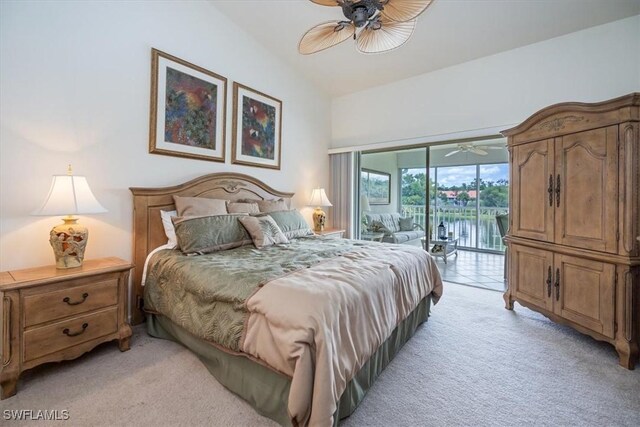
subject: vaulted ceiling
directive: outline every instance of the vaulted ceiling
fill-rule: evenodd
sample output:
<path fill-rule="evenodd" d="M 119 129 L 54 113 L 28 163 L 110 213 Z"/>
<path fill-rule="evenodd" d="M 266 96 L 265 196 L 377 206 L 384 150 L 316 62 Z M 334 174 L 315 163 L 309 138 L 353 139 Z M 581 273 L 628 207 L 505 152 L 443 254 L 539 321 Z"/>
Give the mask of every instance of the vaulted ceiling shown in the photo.
<path fill-rule="evenodd" d="M 210 0 L 215 6 L 266 48 L 291 65 L 323 91 L 334 97 L 403 79 L 512 49 L 627 17 L 640 14 L 640 0 L 436 0 L 428 10 L 419 17 L 414 35 L 404 46 L 392 52 L 373 55 L 364 55 L 357 52 L 351 40 L 329 49 L 309 56 L 300 55 L 296 49 L 300 38 L 308 29 L 322 22 L 343 19 L 340 8 L 320 6 L 308 0 Z"/>

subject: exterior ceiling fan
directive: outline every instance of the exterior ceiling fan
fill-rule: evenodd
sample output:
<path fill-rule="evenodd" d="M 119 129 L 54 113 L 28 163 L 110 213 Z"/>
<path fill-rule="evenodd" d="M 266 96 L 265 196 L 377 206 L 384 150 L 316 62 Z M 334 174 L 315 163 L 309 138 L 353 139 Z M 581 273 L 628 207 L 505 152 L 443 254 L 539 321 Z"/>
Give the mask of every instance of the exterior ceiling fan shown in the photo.
<path fill-rule="evenodd" d="M 319 5 L 340 7 L 347 20 L 339 20 L 322 23 L 310 29 L 300 40 L 298 48 L 299 52 L 306 55 L 318 52 L 338 44 L 351 37 L 356 41 L 357 50 L 362 53 L 381 53 L 397 48 L 405 43 L 412 36 L 416 23 L 416 18 L 430 6 L 434 0 L 309 0 Z"/>
<path fill-rule="evenodd" d="M 469 152 L 473 153 L 477 155 L 484 156 L 488 154 L 487 150 L 494 150 L 498 149 L 499 150 L 503 149 L 503 147 L 493 146 L 476 146 L 472 144 L 468 143 L 457 144 L 457 148 L 450 152 L 443 157 L 449 157 L 460 152 Z"/>

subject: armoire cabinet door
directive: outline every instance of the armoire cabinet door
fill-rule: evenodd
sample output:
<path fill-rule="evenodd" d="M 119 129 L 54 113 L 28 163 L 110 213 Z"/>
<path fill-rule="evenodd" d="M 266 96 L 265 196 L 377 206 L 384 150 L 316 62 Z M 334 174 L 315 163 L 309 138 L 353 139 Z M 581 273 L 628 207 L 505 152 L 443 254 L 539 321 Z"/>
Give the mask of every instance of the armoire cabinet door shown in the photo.
<path fill-rule="evenodd" d="M 556 159 L 555 163 L 556 171 L 556 209 L 555 242 L 564 245 L 606 252 L 617 253 L 618 199 L 618 182 L 617 125 L 568 135 L 556 139 L 555 147 Z"/>
<path fill-rule="evenodd" d="M 551 312 L 553 311 L 553 253 L 548 251 L 512 244 L 509 247 L 509 261 L 510 265 L 509 272 L 510 276 L 508 281 L 513 296 L 520 301 L 524 301 Z"/>
<path fill-rule="evenodd" d="M 554 195 L 553 191 L 554 179 L 554 154 L 553 139 L 549 139 L 516 146 L 513 149 L 513 162 L 512 171 L 513 216 L 511 235 L 521 237 L 552 242 L 554 238 Z"/>
<path fill-rule="evenodd" d="M 614 299 L 615 265 L 566 255 L 554 254 L 555 269 L 554 274 L 554 286 L 557 281 L 559 286 L 553 290 L 554 310 L 555 314 L 593 331 L 597 332 L 609 338 L 614 338 L 615 333 L 614 326 L 615 316 Z"/>

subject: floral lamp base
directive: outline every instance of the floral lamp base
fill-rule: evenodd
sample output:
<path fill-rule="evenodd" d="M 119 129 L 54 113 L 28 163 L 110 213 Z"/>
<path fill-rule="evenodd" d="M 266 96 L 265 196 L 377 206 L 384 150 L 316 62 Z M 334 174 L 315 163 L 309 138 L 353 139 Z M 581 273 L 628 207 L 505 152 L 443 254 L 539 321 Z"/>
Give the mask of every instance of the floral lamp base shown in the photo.
<path fill-rule="evenodd" d="M 50 243 L 53 249 L 56 260 L 56 268 L 63 269 L 81 267 L 83 263 L 85 249 L 88 239 L 88 232 L 87 228 L 77 223 L 78 218 L 63 218 L 64 223 L 53 228 L 50 233 Z"/>
<path fill-rule="evenodd" d="M 313 213 L 313 215 L 314 231 L 319 232 L 324 231 L 324 229 L 326 221 L 326 213 L 319 208 L 316 208 Z"/>

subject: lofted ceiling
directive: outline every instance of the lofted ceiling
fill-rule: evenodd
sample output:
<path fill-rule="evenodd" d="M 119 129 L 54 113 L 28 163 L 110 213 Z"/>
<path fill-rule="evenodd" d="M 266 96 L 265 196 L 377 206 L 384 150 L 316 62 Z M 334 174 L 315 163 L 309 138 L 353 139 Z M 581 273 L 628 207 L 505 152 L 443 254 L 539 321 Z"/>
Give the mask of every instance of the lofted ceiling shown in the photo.
<path fill-rule="evenodd" d="M 413 37 L 403 46 L 392 52 L 365 56 L 357 52 L 352 40 L 313 55 L 303 56 L 296 51 L 299 38 L 310 28 L 325 21 L 344 19 L 340 8 L 322 6 L 307 0 L 209 0 L 223 13 L 252 36 L 266 48 L 296 69 L 319 88 L 333 97 L 339 96 L 447 67 L 627 17 L 640 14 L 640 0 L 436 0 L 420 17 Z"/>

